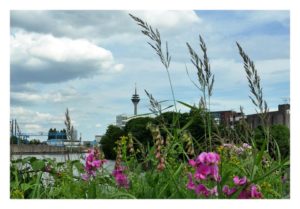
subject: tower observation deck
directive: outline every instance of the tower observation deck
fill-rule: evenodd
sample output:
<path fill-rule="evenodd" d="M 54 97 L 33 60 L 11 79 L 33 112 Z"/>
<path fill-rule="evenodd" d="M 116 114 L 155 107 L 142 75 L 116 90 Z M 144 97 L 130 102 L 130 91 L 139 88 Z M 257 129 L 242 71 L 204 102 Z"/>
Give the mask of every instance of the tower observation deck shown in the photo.
<path fill-rule="evenodd" d="M 140 100 L 140 98 L 138 94 L 137 95 L 137 90 L 135 85 L 135 92 L 132 96 L 131 102 L 132 101 L 134 105 L 134 115 L 137 115 L 137 106 Z"/>

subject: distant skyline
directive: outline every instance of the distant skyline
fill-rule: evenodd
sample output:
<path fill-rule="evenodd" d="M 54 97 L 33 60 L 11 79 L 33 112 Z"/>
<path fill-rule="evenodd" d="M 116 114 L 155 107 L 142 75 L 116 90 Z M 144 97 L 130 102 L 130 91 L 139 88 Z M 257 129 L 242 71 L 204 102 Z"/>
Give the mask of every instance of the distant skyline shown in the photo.
<path fill-rule="evenodd" d="M 170 73 L 173 82 L 176 99 L 192 104 L 199 102 L 200 93 L 190 81 L 185 71 L 186 64 L 192 79 L 197 82 L 196 71 L 190 63 L 186 42 L 199 51 L 199 33 L 203 37 L 207 45 L 212 71 L 215 75 L 215 84 L 211 104 L 211 110 L 239 110 L 239 105 L 243 106 L 246 113 L 255 113 L 254 107 L 250 102 L 248 85 L 241 60 L 235 43 L 237 40 L 255 63 L 261 78 L 265 98 L 271 110 L 277 109 L 277 105 L 284 103 L 290 96 L 290 20 L 288 11 L 160 11 L 100 11 L 11 11 L 11 92 L 10 96 L 11 106 L 11 118 L 16 118 L 24 132 L 32 132 L 47 131 L 51 128 L 64 129 L 64 114 L 67 107 L 78 134 L 82 133 L 83 140 L 93 140 L 95 135 L 104 134 L 107 126 L 116 122 L 116 115 L 122 114 L 133 115 L 133 106 L 131 99 L 136 82 L 139 96 L 141 100 L 138 105 L 138 114 L 148 113 L 149 103 L 143 89 L 148 91 L 158 100 L 171 100 L 171 95 L 167 75 L 156 54 L 147 44 L 148 39 L 141 33 L 139 28 L 127 13 L 131 13 L 143 19 L 160 31 L 163 41 L 168 41 L 171 57 Z M 181 107 L 182 112 L 187 110 Z"/>

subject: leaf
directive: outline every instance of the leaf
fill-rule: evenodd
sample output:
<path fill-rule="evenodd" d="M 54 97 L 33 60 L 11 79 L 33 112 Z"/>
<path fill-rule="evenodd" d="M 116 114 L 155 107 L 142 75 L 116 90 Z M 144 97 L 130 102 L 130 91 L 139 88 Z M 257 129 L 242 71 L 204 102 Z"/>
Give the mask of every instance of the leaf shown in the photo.
<path fill-rule="evenodd" d="M 25 192 L 29 189 L 33 187 L 33 185 L 25 183 L 22 183 L 20 186 L 22 191 Z"/>
<path fill-rule="evenodd" d="M 23 159 L 22 162 L 23 164 L 30 163 L 31 163 L 37 160 L 37 158 L 35 157 L 27 157 Z"/>
<path fill-rule="evenodd" d="M 31 165 L 33 170 L 36 171 L 42 170 L 45 166 L 45 162 L 41 160 L 37 160 L 33 162 L 32 163 Z"/>
<path fill-rule="evenodd" d="M 198 109 L 193 106 L 181 101 L 176 101 L 179 103 L 193 110 L 194 109 Z"/>

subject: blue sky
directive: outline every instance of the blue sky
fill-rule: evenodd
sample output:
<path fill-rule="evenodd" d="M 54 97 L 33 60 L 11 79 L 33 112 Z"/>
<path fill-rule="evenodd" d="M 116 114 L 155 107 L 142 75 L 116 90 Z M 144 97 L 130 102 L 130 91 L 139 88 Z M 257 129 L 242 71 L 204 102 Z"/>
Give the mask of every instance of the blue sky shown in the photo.
<path fill-rule="evenodd" d="M 64 128 L 64 112 L 68 106 L 75 127 L 85 140 L 94 140 L 94 135 L 105 133 L 107 125 L 114 124 L 116 115 L 124 113 L 128 115 L 133 115 L 133 106 L 130 100 L 136 83 L 141 100 L 138 106 L 138 113 L 147 113 L 149 105 L 144 89 L 152 93 L 157 100 L 169 100 L 171 96 L 167 75 L 157 56 L 147 44 L 147 38 L 141 34 L 140 29 L 127 14 L 131 13 L 141 18 L 160 30 L 163 41 L 168 41 L 170 53 L 172 57 L 170 72 L 174 87 L 176 99 L 192 104 L 198 103 L 201 94 L 190 81 L 185 71 L 186 64 L 192 78 L 196 81 L 196 71 L 190 63 L 186 43 L 190 43 L 194 49 L 200 52 L 198 38 L 200 33 L 207 45 L 212 71 L 215 75 L 215 84 L 211 104 L 211 110 L 239 110 L 239 105 L 243 106 L 246 113 L 256 112 L 248 97 L 249 91 L 242 61 L 234 42 L 238 41 L 247 53 L 254 61 L 261 77 L 265 97 L 271 110 L 276 110 L 278 104 L 283 103 L 285 98 L 290 98 L 290 20 L 288 11 L 215 11 L 207 10 L 205 11 L 11 11 L 11 92 L 10 96 L 11 106 L 11 118 L 17 118 L 23 132 L 32 132 L 47 131 L 51 128 Z M 187 111 L 182 106 L 180 111 Z"/>

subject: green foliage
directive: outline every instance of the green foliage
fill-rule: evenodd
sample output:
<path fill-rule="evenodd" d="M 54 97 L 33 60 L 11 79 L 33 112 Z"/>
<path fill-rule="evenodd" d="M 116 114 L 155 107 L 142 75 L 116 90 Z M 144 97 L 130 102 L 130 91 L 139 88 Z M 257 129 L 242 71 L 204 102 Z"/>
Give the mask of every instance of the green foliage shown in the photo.
<path fill-rule="evenodd" d="M 41 144 L 40 140 L 36 139 L 33 139 L 29 141 L 29 144 L 35 144 L 36 145 Z"/>
<path fill-rule="evenodd" d="M 276 142 L 278 145 L 281 156 L 283 158 L 289 157 L 290 143 L 290 132 L 289 128 L 283 125 L 274 125 L 270 127 L 270 135 L 272 140 L 270 142 L 270 147 L 271 147 L 270 151 L 270 155 L 273 157 L 279 157 L 277 156 L 276 155 L 276 148 L 274 144 Z M 261 147 L 263 143 L 264 139 L 264 132 L 261 126 L 258 126 L 255 130 L 255 139 L 258 146 L 259 147 Z"/>
<path fill-rule="evenodd" d="M 10 139 L 10 143 L 13 144 L 17 144 L 18 142 L 18 138 L 15 136 L 11 136 Z"/>
<path fill-rule="evenodd" d="M 280 150 L 281 156 L 285 158 L 288 157 L 289 157 L 290 143 L 290 132 L 289 128 L 283 125 L 272 125 L 270 131 L 271 132 L 270 134 L 272 138 L 272 139 L 276 141 L 278 145 Z"/>
<path fill-rule="evenodd" d="M 148 117 L 144 117 L 140 118 L 134 118 L 127 122 L 124 129 L 125 135 L 127 135 L 130 133 L 137 139 L 145 146 L 148 144 L 153 145 L 153 142 L 152 137 L 150 132 L 146 127 L 148 123 L 152 123 L 155 122 L 155 119 Z"/>
<path fill-rule="evenodd" d="M 125 133 L 122 129 L 118 127 L 113 125 L 109 125 L 104 136 L 102 138 L 100 142 L 101 146 L 102 149 L 107 159 L 114 159 L 116 158 L 116 154 L 114 150 L 115 144 L 116 141 L 120 139 L 121 136 L 125 135 Z"/>

